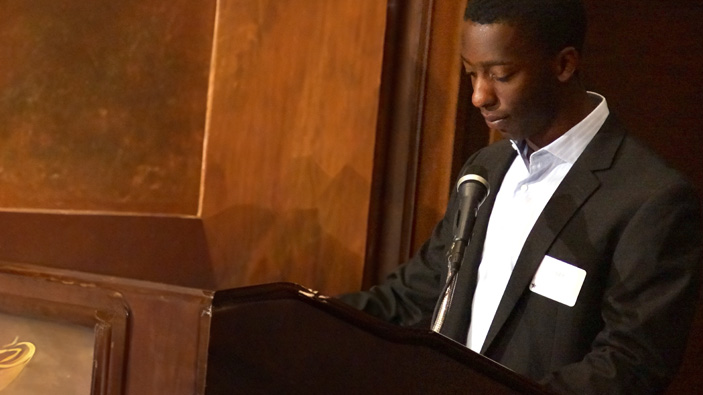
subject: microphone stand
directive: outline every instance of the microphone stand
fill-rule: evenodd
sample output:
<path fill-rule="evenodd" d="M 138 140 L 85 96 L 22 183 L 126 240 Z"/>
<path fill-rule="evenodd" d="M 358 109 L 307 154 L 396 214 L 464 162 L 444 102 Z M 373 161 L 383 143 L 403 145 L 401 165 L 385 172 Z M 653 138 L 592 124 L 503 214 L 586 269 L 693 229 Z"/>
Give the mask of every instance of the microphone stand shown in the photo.
<path fill-rule="evenodd" d="M 448 255 L 448 273 L 446 281 L 441 293 L 441 297 L 438 305 L 431 329 L 435 332 L 439 333 L 445 320 L 446 314 L 451 304 L 457 280 L 457 276 L 461 261 L 463 257 L 466 244 L 460 239 L 455 239 L 453 242 Z"/>

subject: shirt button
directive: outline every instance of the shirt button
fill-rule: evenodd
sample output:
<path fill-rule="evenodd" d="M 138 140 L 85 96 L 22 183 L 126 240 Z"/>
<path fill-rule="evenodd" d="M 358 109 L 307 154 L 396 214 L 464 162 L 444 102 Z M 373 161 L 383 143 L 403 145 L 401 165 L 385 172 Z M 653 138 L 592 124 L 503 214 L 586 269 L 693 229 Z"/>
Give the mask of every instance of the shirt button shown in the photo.
<path fill-rule="evenodd" d="M 521 191 L 523 192 L 527 192 L 528 188 L 528 185 L 522 185 L 520 188 Z"/>

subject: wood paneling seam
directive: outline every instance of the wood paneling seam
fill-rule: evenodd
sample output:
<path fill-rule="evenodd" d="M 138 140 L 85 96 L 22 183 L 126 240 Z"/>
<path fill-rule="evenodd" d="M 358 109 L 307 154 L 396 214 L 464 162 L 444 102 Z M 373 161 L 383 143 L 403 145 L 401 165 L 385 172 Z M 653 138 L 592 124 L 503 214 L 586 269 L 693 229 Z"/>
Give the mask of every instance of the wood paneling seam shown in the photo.
<path fill-rule="evenodd" d="M 221 0 L 216 0 L 215 13 L 214 17 L 213 30 L 212 46 L 207 93 L 207 101 L 205 115 L 205 128 L 203 137 L 203 141 L 201 163 L 201 169 L 200 186 L 198 202 L 197 217 L 202 217 L 204 203 L 207 157 L 207 150 L 209 139 L 211 123 L 214 84 L 216 71 L 216 65 L 218 44 L 218 37 L 220 18 Z"/>

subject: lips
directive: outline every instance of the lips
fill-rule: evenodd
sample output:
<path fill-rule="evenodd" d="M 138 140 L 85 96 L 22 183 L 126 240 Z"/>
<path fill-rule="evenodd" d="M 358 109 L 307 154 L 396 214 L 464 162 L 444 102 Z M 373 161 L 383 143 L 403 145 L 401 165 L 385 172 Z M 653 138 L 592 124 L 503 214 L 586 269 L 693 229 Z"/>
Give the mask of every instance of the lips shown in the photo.
<path fill-rule="evenodd" d="M 483 116 L 485 121 L 489 127 L 494 128 L 501 124 L 506 118 L 507 120 L 507 115 L 503 115 L 491 114 L 482 113 Z"/>

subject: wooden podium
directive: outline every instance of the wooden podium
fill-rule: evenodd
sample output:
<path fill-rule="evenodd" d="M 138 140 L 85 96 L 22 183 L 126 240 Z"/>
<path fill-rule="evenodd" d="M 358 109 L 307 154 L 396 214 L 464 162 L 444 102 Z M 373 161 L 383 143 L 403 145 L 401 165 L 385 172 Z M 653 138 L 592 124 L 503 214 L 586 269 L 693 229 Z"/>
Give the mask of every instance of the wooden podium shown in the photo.
<path fill-rule="evenodd" d="M 376 320 L 337 301 L 290 283 L 283 283 L 246 287 L 219 291 L 25 264 L 0 263 L 0 335 L 31 342 L 36 346 L 36 355 L 7 389 L 12 394 L 60 393 L 85 394 L 252 394 L 295 393 L 330 394 L 396 393 L 413 394 L 442 393 L 543 393 L 537 385 L 450 340 L 429 331 L 400 328 Z"/>
<path fill-rule="evenodd" d="M 444 337 L 428 330 L 400 328 L 374 319 L 335 300 L 290 283 L 281 283 L 215 292 L 213 303 L 213 316 L 211 325 L 206 394 L 230 394 L 236 392 L 251 394 L 370 394 L 374 393 L 423 394 L 544 394 L 544 390 L 536 384 Z"/>

